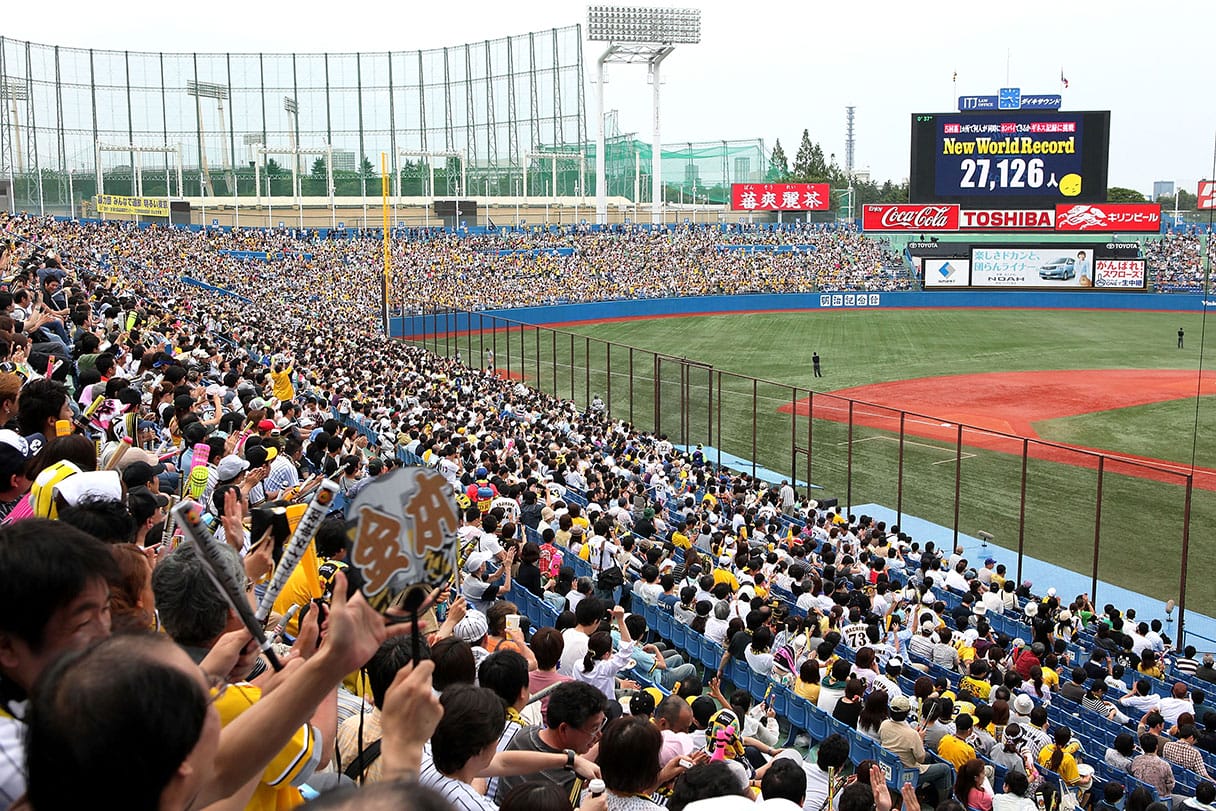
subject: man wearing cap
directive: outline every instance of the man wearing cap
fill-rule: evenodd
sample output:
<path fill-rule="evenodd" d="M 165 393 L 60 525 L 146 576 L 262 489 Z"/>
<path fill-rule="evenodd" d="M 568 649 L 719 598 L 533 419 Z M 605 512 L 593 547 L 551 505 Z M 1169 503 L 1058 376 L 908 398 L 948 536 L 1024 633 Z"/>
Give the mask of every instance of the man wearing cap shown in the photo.
<path fill-rule="evenodd" d="M 128 490 L 141 487 L 145 488 L 153 493 L 160 493 L 160 481 L 159 476 L 166 471 L 165 465 L 159 462 L 155 465 L 142 461 L 135 461 L 125 467 L 122 472 L 122 480 Z"/>
<path fill-rule="evenodd" d="M 475 662 L 475 666 L 479 667 L 481 663 L 490 653 L 485 646 L 489 628 L 488 619 L 482 610 L 470 608 L 465 615 L 455 626 L 453 630 L 453 635 L 471 646 Z"/>
<path fill-rule="evenodd" d="M 29 446 L 25 439 L 14 431 L 0 428 L 0 519 L 5 519 L 26 493 L 30 490 L 31 482 L 25 475 L 29 453 Z"/>
<path fill-rule="evenodd" d="M 461 591 L 471 609 L 482 612 L 486 611 L 490 604 L 502 594 L 510 592 L 512 587 L 511 570 L 516 550 L 512 548 L 505 553 L 503 564 L 493 575 L 486 577 L 486 566 L 493 557 L 490 552 L 476 551 L 471 553 L 465 563 L 464 569 L 467 575 L 461 585 Z M 503 579 L 501 586 L 493 581 Z"/>
<path fill-rule="evenodd" d="M 712 573 L 715 584 L 721 583 L 725 583 L 729 586 L 732 593 L 737 592 L 741 584 L 732 570 L 732 559 L 730 555 L 726 554 L 721 554 L 718 559 L 718 564 Z"/>
<path fill-rule="evenodd" d="M 927 763 L 924 741 L 924 730 L 915 728 L 907 722 L 911 709 L 911 702 L 906 696 L 898 695 L 891 698 L 889 704 L 889 717 L 879 725 L 879 741 L 882 748 L 898 756 L 903 766 L 920 770 L 920 782 L 932 785 L 936 790 L 939 801 L 948 798 L 951 788 L 951 770 L 946 764 L 938 762 Z"/>
<path fill-rule="evenodd" d="M 1206 653 L 1202 658 L 1201 663 L 1195 674 L 1196 678 L 1212 683 L 1216 683 L 1216 656 L 1210 653 Z"/>
<path fill-rule="evenodd" d="M 159 524 L 163 524 L 166 516 L 165 510 L 169 502 L 168 497 L 141 486 L 129 489 L 127 493 L 127 507 L 136 522 L 136 530 L 133 542 L 140 547 L 147 547 L 149 533 Z"/>
<path fill-rule="evenodd" d="M 274 446 L 258 445 L 247 446 L 245 453 L 246 460 L 249 464 L 249 473 L 258 473 L 257 482 L 248 490 L 250 506 L 258 506 L 267 501 L 277 499 L 280 493 L 267 491 L 264 485 L 270 469 L 270 464 L 279 454 Z"/>
<path fill-rule="evenodd" d="M 215 490 L 224 485 L 232 485 L 239 486 L 246 495 L 253 484 L 245 486 L 247 477 L 246 473 L 250 467 L 249 462 L 234 454 L 229 454 L 221 459 L 215 466 L 208 478 L 202 497 L 202 504 L 211 504 Z"/>
<path fill-rule="evenodd" d="M 987 588 L 991 588 L 993 579 L 994 571 L 997 561 L 993 558 L 989 557 L 984 560 L 983 566 L 976 574 L 978 580 Z"/>

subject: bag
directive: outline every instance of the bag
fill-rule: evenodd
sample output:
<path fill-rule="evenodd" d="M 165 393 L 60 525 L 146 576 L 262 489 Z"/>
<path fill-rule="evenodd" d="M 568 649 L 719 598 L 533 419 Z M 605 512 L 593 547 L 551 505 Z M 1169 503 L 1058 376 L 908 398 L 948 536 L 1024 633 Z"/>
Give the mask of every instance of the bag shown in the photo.
<path fill-rule="evenodd" d="M 597 587 L 602 591 L 612 591 L 623 585 L 624 581 L 623 574 L 619 566 L 615 565 L 600 572 L 597 582 Z"/>

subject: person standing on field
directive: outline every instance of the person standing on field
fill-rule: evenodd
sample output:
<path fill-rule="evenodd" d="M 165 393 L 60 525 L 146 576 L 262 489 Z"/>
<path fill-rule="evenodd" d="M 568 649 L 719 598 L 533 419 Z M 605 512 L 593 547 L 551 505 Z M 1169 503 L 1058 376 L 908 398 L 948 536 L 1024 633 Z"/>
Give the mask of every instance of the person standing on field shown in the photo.
<path fill-rule="evenodd" d="M 822 377 L 822 373 L 820 357 L 817 352 L 814 352 L 812 356 L 813 373 L 816 378 Z"/>
<path fill-rule="evenodd" d="M 1184 346 L 1184 330 L 1181 326 L 1177 332 L 1177 347 L 1181 350 Z"/>

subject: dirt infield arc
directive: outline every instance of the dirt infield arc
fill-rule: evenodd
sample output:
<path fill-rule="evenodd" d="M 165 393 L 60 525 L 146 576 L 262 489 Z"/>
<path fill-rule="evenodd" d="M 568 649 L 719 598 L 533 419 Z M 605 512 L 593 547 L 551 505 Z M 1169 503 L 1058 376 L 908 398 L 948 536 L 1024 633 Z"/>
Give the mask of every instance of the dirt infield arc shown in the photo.
<path fill-rule="evenodd" d="M 860 401 L 853 406 L 853 422 L 870 428 L 899 432 L 899 411 L 910 412 L 903 425 L 907 434 L 953 444 L 958 440 L 958 425 L 962 423 L 964 446 L 1022 455 L 1022 437 L 1038 439 L 1033 422 L 1193 397 L 1216 394 L 1216 373 L 1205 373 L 1200 380 L 1194 370 L 1065 370 L 1025 372 L 998 372 L 911 379 L 841 389 L 781 406 L 778 411 L 806 416 L 813 409 L 813 418 L 845 422 L 849 416 L 848 400 Z M 1178 463 L 1074 445 L 1034 441 L 1027 448 L 1032 458 L 1091 468 L 1098 467 L 1096 452 L 1107 456 L 1106 471 L 1140 478 L 1179 483 L 1191 467 Z M 1216 492 L 1216 469 L 1195 468 L 1194 486 Z"/>

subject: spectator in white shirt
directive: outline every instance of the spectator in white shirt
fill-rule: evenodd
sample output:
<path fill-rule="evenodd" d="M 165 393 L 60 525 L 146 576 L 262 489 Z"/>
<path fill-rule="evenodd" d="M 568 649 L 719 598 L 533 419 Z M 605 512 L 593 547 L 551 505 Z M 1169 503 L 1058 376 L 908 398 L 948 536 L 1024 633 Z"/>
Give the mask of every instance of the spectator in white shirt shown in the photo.
<path fill-rule="evenodd" d="M 1167 727 L 1171 727 L 1177 724 L 1179 716 L 1184 713 L 1194 714 L 1194 706 L 1187 689 L 1186 685 L 1181 682 L 1177 682 L 1173 686 L 1170 696 L 1161 699 L 1156 707 L 1165 720 Z"/>
<path fill-rule="evenodd" d="M 1128 693 L 1119 700 L 1119 704 L 1132 708 L 1137 716 L 1158 708 L 1161 698 L 1151 693 L 1151 683 L 1146 679 L 1141 679 L 1136 682 Z"/>

